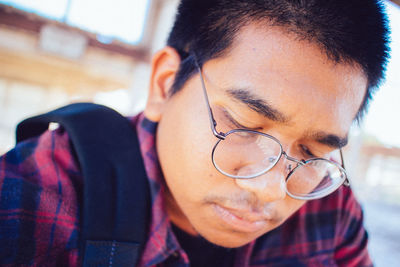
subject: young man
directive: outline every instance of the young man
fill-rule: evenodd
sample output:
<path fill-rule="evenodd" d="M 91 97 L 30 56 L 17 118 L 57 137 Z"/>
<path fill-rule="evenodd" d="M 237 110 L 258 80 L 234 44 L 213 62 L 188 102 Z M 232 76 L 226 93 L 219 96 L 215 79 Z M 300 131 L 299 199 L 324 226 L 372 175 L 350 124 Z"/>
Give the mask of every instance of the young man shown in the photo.
<path fill-rule="evenodd" d="M 153 57 L 149 98 L 144 112 L 131 120 L 137 130 L 145 166 L 150 183 L 152 206 L 148 237 L 139 266 L 268 266 L 372 266 L 367 250 L 367 235 L 363 227 L 362 212 L 349 187 L 340 148 L 346 145 L 348 132 L 353 121 L 361 118 L 372 95 L 382 78 L 387 58 L 387 26 L 380 2 L 370 0 L 300 1 L 219 0 L 207 1 L 182 0 L 167 46 Z M 27 251 L 18 251 L 11 246 L 1 253 L 1 263 L 48 266 L 79 265 L 78 246 L 81 175 L 66 132 L 57 130 L 20 144 L 1 158 L 1 182 L 2 232 L 9 231 L 8 238 L 13 243 L 27 242 Z"/>

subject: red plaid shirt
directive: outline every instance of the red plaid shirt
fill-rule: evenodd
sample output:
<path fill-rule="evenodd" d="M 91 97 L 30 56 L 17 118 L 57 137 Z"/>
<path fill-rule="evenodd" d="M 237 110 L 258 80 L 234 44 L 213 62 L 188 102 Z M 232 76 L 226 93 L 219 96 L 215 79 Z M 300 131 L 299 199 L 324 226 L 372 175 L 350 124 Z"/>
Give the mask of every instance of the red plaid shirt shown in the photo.
<path fill-rule="evenodd" d="M 39 137 L 21 143 L 0 158 L 0 265 L 5 266 L 80 266 L 79 243 L 80 220 L 79 216 L 82 190 L 82 176 L 78 166 L 71 152 L 70 142 L 67 133 L 61 130 L 48 131 Z M 254 266 L 372 266 L 367 250 L 367 235 L 363 225 L 362 211 L 349 188 L 342 187 L 334 193 L 320 200 L 309 201 L 282 225 L 247 245 L 236 250 L 235 267 Z M 163 197 L 165 186 L 154 145 L 157 124 L 150 121 L 139 115 L 131 120 L 133 125 L 137 130 L 147 174 L 149 179 L 152 202 L 152 217 L 148 239 L 139 266 L 190 266 L 187 254 L 183 251 L 172 232 Z"/>

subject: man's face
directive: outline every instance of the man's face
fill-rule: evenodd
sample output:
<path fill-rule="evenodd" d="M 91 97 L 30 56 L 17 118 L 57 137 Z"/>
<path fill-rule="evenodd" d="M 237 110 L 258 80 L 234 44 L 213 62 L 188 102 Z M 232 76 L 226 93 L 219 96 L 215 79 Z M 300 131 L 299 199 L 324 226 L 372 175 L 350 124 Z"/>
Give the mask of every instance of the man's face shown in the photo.
<path fill-rule="evenodd" d="M 329 137 L 330 135 L 345 138 L 364 96 L 367 80 L 361 71 L 349 65 L 331 63 L 317 47 L 304 41 L 299 41 L 277 29 L 264 29 L 251 25 L 241 30 L 229 51 L 225 56 L 205 62 L 203 72 L 210 102 L 217 124 L 217 131 L 227 132 L 232 129 L 245 127 L 269 134 L 279 139 L 285 151 L 291 156 L 300 159 L 308 157 L 310 152 L 319 157 L 324 157 L 336 148 L 320 142 L 321 136 Z M 161 166 L 168 188 L 165 194 L 167 209 L 171 220 L 182 229 L 194 234 L 198 233 L 213 243 L 227 247 L 236 247 L 244 245 L 278 226 L 303 205 L 304 201 L 293 199 L 286 195 L 283 187 L 287 172 L 288 163 L 283 157 L 275 167 L 263 175 L 252 179 L 232 179 L 218 172 L 212 164 L 211 155 L 212 148 L 218 139 L 211 133 L 209 117 L 199 75 L 192 76 L 178 93 L 164 101 L 159 113 L 156 145 Z M 246 91 L 250 95 L 266 104 L 284 120 L 275 120 L 255 110 L 231 95 L 232 90 Z"/>

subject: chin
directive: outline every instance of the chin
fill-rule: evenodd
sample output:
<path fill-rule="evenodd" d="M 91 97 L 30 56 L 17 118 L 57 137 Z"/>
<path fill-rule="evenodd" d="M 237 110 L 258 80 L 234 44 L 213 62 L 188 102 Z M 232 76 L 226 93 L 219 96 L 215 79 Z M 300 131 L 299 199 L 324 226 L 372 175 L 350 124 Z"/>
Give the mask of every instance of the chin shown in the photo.
<path fill-rule="evenodd" d="M 256 239 L 274 229 L 280 225 L 280 220 L 271 220 L 265 221 L 265 225 L 261 228 L 257 227 L 259 229 L 252 229 L 252 225 L 248 225 L 249 223 L 235 227 L 236 218 L 232 220 L 227 221 L 215 214 L 213 208 L 211 214 L 207 213 L 200 217 L 195 218 L 195 220 L 191 221 L 192 229 L 198 234 L 211 243 L 222 247 L 231 248 L 236 248 L 244 246 L 250 243 Z M 210 210 L 206 211 L 210 213 Z"/>

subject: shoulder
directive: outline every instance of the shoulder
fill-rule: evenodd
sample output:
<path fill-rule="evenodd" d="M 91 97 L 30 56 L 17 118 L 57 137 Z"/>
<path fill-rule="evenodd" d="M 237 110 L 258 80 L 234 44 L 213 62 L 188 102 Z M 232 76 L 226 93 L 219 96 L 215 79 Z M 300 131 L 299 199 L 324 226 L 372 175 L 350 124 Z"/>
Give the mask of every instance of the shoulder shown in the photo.
<path fill-rule="evenodd" d="M 361 207 L 350 188 L 342 186 L 335 192 L 325 198 L 308 202 L 281 226 L 263 236 L 257 240 L 254 253 L 261 261 L 273 264 L 278 262 L 302 266 L 304 265 L 329 266 L 370 266 L 371 264 L 366 247 L 367 241 L 367 235 L 363 225 L 363 215 Z"/>
<path fill-rule="evenodd" d="M 79 207 L 82 182 L 80 171 L 75 161 L 68 136 L 63 130 L 46 132 L 38 138 L 34 138 L 20 143 L 13 149 L 0 158 L 0 228 L 6 230 L 0 241 L 1 263 L 32 263 L 36 264 L 41 260 L 56 258 L 63 254 L 72 262 L 77 260 L 77 254 L 76 250 L 79 227 Z"/>

